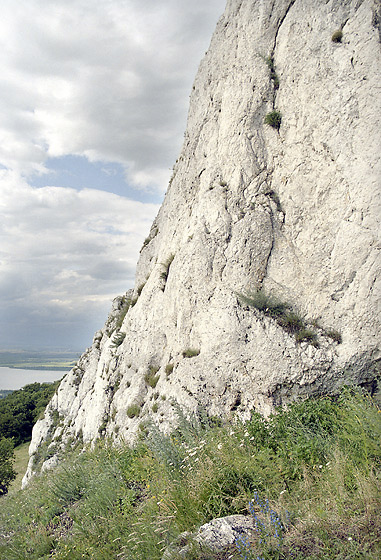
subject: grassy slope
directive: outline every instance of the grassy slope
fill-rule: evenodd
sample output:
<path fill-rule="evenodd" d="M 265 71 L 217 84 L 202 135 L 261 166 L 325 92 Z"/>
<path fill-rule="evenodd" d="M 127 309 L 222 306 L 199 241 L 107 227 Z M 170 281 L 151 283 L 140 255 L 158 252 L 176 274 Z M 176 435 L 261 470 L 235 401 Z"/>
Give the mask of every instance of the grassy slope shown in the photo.
<path fill-rule="evenodd" d="M 378 560 L 381 554 L 380 537 L 380 466 L 381 414 L 370 398 L 347 392 L 336 401 L 326 397 L 295 405 L 266 421 L 256 414 L 246 426 L 237 423 L 232 427 L 207 425 L 202 418 L 192 424 L 180 417 L 181 429 L 169 438 L 151 428 L 151 437 L 132 450 L 125 447 L 115 448 L 102 441 L 97 448 L 67 459 L 61 467 L 34 480 L 28 489 L 2 498 L 0 513 L 0 558 L 74 560 L 85 558 L 96 560 L 159 560 L 165 547 L 183 531 L 191 531 L 212 518 L 235 513 L 256 514 L 262 520 L 259 533 L 262 542 L 234 547 L 225 554 L 191 553 L 189 558 L 194 560 L 251 559 L 313 559 Z M 273 522 L 278 518 L 277 533 Z"/>
<path fill-rule="evenodd" d="M 29 457 L 28 453 L 30 442 L 26 442 L 16 447 L 14 451 L 15 453 L 15 461 L 14 468 L 17 473 L 17 476 L 14 481 L 10 484 L 9 491 L 10 493 L 14 493 L 21 488 L 22 479 L 26 471 L 28 463 Z"/>

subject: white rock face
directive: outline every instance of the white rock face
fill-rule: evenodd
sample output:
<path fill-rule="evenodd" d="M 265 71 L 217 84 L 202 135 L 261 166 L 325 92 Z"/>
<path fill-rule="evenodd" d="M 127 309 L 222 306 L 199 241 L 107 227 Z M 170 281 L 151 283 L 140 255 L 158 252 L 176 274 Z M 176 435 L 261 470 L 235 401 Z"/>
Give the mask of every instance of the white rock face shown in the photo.
<path fill-rule="evenodd" d="M 226 416 L 236 411 L 246 418 L 253 407 L 268 414 L 274 406 L 300 395 L 336 390 L 344 383 L 373 384 L 380 361 L 380 256 L 379 232 L 381 163 L 380 3 L 374 0 L 229 0 L 194 82 L 184 145 L 162 206 L 143 247 L 137 268 L 135 291 L 124 298 L 138 298 L 128 310 L 119 297 L 104 328 L 96 334 L 93 345 L 81 358 L 78 365 L 66 376 L 33 433 L 30 464 L 25 482 L 33 471 L 34 454 L 43 448 L 53 457 L 59 447 L 77 441 L 91 442 L 103 434 L 132 443 L 143 420 L 151 417 L 168 430 L 175 420 L 171 399 L 193 410 L 200 403 L 212 415 Z M 270 317 L 239 302 L 238 294 L 262 288 L 293 307 L 316 334 L 318 343 L 299 342 Z M 274 109 L 282 114 L 279 131 L 264 123 L 265 115 Z M 326 334 L 333 329 L 341 334 L 342 344 Z M 341 28 L 342 42 L 332 42 L 332 33 Z M 191 348 L 196 355 L 184 358 L 183 353 Z"/>

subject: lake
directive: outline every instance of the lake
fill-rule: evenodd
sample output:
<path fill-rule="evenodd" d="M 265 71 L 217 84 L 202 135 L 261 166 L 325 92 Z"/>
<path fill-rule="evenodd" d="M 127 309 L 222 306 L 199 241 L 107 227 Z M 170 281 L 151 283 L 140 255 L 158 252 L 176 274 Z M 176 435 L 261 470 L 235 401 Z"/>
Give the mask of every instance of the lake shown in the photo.
<path fill-rule="evenodd" d="M 21 388 L 28 384 L 36 382 L 42 383 L 47 382 L 53 382 L 62 378 L 68 371 L 35 370 L 18 369 L 6 367 L 0 367 L 0 390 L 16 390 Z"/>

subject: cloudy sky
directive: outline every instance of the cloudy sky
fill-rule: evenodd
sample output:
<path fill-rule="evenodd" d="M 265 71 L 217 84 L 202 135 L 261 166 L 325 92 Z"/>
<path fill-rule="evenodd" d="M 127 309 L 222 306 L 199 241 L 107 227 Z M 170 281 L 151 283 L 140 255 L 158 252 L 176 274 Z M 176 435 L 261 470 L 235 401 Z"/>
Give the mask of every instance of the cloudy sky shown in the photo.
<path fill-rule="evenodd" d="M 103 325 L 113 297 L 132 287 L 139 250 L 161 202 L 182 143 L 191 88 L 198 65 L 209 44 L 215 25 L 225 6 L 225 0 L 68 0 L 1 0 L 0 45 L 0 348 L 68 348 L 79 351 L 90 344 L 94 331 Z"/>

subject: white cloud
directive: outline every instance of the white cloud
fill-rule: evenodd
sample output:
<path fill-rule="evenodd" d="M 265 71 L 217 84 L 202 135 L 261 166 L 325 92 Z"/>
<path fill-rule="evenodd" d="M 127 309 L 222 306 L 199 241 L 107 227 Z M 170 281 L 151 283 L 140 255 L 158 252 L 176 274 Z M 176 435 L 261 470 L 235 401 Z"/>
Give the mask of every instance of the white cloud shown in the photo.
<path fill-rule="evenodd" d="M 66 323 L 69 332 L 75 323 L 82 322 L 84 331 L 89 327 L 89 316 L 96 329 L 102 325 L 112 298 L 133 285 L 135 268 L 139 249 L 158 210 L 158 205 L 143 203 L 98 190 L 87 189 L 80 191 L 68 188 L 50 187 L 35 189 L 11 173 L 3 170 L 0 174 L 0 187 L 2 194 L 0 206 L 1 223 L 0 228 L 0 289 L 1 345 L 11 346 L 16 336 L 29 340 L 31 329 L 44 331 L 47 325 Z"/>
<path fill-rule="evenodd" d="M 147 193 L 162 196 L 181 145 L 186 119 L 188 97 L 198 64 L 209 43 L 216 21 L 224 8 L 225 0 L 83 0 L 2 0 L 0 26 L 0 298 L 0 345 L 35 344 L 41 346 L 78 341 L 79 348 L 92 331 L 103 323 L 111 298 L 132 286 L 139 248 L 158 209 L 157 205 L 139 202 L 96 189 L 84 181 L 86 188 L 81 191 L 59 185 L 60 176 L 48 171 L 53 158 L 77 155 L 102 164 L 110 175 L 114 163 L 122 164 L 127 182 L 136 188 L 136 196 L 147 201 Z M 37 173 L 46 181 L 41 188 L 32 188 Z M 96 187 L 103 188 L 101 179 Z"/>
<path fill-rule="evenodd" d="M 130 178 L 140 184 L 148 183 L 163 191 L 168 172 L 180 148 L 190 87 L 203 49 L 207 47 L 218 14 L 223 10 L 224 0 L 195 0 L 191 3 L 187 0 L 71 0 L 17 0 L 3 0 L 0 27 L 1 95 L 0 108 L 0 161 L 9 168 L 28 174 L 34 170 L 42 171 L 45 158 L 72 154 L 85 155 L 93 160 L 120 162 L 130 171 Z"/>

